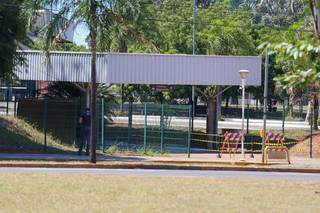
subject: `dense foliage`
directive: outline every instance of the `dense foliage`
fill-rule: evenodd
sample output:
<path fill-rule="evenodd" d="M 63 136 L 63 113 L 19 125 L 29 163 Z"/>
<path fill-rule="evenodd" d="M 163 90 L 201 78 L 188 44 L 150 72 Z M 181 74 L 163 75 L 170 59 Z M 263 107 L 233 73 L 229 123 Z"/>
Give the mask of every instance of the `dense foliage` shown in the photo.
<path fill-rule="evenodd" d="M 29 41 L 26 36 L 27 22 L 27 15 L 23 9 L 25 5 L 23 0 L 1 0 L 0 3 L 0 65 L 0 79 L 11 79 L 13 75 L 12 71 L 15 64 L 21 61 L 16 51 L 18 49 L 25 45 L 29 44 Z"/>
<path fill-rule="evenodd" d="M 81 51 L 149 52 L 180 54 L 193 54 L 193 24 L 195 7 L 194 0 L 186 0 L 182 2 L 178 0 L 139 0 L 135 1 L 115 0 L 94 1 L 90 0 L 75 1 L 71 0 L 39 0 L 35 1 L 27 0 L 3 0 L 0 4 L 0 28 L 2 36 L 0 40 L 1 50 L 1 78 L 11 71 L 16 57 L 15 51 L 19 45 L 25 41 L 25 26 L 28 19 L 25 15 L 23 4 L 32 4 L 35 9 L 41 9 L 53 4 L 59 8 L 53 21 L 42 30 L 46 32 L 45 44 L 35 44 L 33 48 L 38 49 L 45 47 L 49 49 Z M 314 94 L 318 95 L 319 89 L 319 31 L 320 27 L 319 14 L 319 0 L 197 0 L 197 15 L 195 25 L 195 53 L 206 55 L 263 55 L 266 45 L 271 48 L 269 71 L 269 90 L 270 98 L 283 99 L 287 97 L 292 101 L 306 97 L 316 105 L 317 99 Z M 191 103 L 191 86 L 177 86 L 170 92 L 159 93 L 154 91 L 150 85 L 114 85 L 113 89 L 123 93 L 124 100 L 165 102 L 174 103 Z M 86 24 L 91 33 L 88 39 L 89 49 L 73 45 L 63 46 L 59 42 L 64 30 L 71 22 Z M 213 86 L 198 87 L 196 91 L 197 101 L 201 100 L 206 103 L 214 101 L 218 91 L 224 89 Z M 239 93 L 238 88 L 234 87 L 223 93 L 223 99 L 227 100 L 231 97 L 236 97 Z M 256 99 L 262 100 L 263 87 L 248 88 Z M 64 17 L 68 17 L 69 21 L 65 23 L 61 31 L 51 39 L 59 21 Z M 80 93 L 69 94 L 83 94 L 87 85 L 68 85 L 67 88 L 80 89 Z M 95 1 L 95 23 L 93 23 L 93 16 L 90 10 L 91 3 Z M 101 85 L 102 91 L 106 91 L 111 85 Z M 92 41 L 92 31 L 96 31 L 96 41 Z M 5 7 L 6 3 L 17 7 Z"/>

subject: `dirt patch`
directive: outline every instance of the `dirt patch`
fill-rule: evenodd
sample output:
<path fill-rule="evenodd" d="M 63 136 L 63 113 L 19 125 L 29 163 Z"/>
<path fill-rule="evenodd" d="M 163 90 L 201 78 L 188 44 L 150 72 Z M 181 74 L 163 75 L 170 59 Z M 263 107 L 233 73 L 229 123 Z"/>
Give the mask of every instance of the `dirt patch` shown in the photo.
<path fill-rule="evenodd" d="M 299 142 L 290 149 L 291 154 L 301 156 L 309 155 L 310 151 L 310 135 Z M 316 132 L 312 137 L 312 153 L 314 157 L 320 157 L 320 132 Z"/>

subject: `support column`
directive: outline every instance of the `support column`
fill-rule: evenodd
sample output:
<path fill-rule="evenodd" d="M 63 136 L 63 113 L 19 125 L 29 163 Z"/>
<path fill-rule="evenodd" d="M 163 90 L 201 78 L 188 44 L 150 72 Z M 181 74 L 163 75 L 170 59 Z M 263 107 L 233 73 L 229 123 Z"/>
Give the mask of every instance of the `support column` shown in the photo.
<path fill-rule="evenodd" d="M 44 99 L 44 105 L 43 120 L 43 126 L 44 142 L 44 149 L 48 148 L 47 147 L 47 99 Z"/>
<path fill-rule="evenodd" d="M 187 148 L 188 158 L 190 158 L 191 144 L 191 129 L 192 131 L 191 126 L 191 120 L 192 108 L 193 107 L 189 106 L 189 122 L 188 137 L 188 143 Z"/>
<path fill-rule="evenodd" d="M 265 64 L 264 89 L 264 99 L 263 116 L 263 132 L 262 149 L 262 162 L 266 161 L 265 160 L 265 153 L 264 153 L 266 137 L 266 126 L 267 114 L 267 110 L 268 92 L 268 71 L 269 61 L 269 57 L 268 53 L 269 51 L 268 46 L 266 49 Z"/>
<path fill-rule="evenodd" d="M 309 150 L 309 157 L 312 158 L 313 156 L 312 154 L 313 150 L 312 152 L 313 148 L 313 137 L 312 139 L 313 131 L 313 113 L 311 113 L 311 117 L 310 121 L 311 119 L 310 126 L 310 135 Z M 314 110 L 310 111 L 313 112 L 313 111 Z"/>
<path fill-rule="evenodd" d="M 285 103 L 283 103 L 283 107 L 282 120 L 282 134 L 284 134 L 285 130 L 285 115 L 286 117 L 285 108 Z"/>
<path fill-rule="evenodd" d="M 161 108 L 161 112 L 160 125 L 160 129 L 161 139 L 160 144 L 161 142 L 160 146 L 161 152 L 162 154 L 164 150 L 164 106 L 162 103 Z"/>
<path fill-rule="evenodd" d="M 144 117 L 145 115 L 144 124 L 144 151 L 146 154 L 147 139 L 147 105 L 145 102 L 144 107 Z"/>
<path fill-rule="evenodd" d="M 131 99 L 129 102 L 128 117 L 128 140 L 129 146 L 130 146 L 132 138 L 132 115 L 133 117 L 132 112 L 133 105 Z"/>
<path fill-rule="evenodd" d="M 105 110 L 104 105 L 104 100 L 102 97 L 101 102 L 101 142 L 102 152 L 104 152 L 104 114 Z"/>

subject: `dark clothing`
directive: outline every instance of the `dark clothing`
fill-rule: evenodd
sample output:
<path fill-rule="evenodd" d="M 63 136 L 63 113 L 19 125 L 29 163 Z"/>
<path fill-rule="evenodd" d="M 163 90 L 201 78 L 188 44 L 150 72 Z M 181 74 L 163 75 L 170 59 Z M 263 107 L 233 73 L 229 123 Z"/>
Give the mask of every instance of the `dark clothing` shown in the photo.
<path fill-rule="evenodd" d="M 90 129 L 90 124 L 91 116 L 90 111 L 85 111 L 81 116 L 82 120 L 82 124 L 81 124 L 83 128 L 88 129 Z"/>
<path fill-rule="evenodd" d="M 80 137 L 81 137 L 80 141 L 78 154 L 81 154 L 84 147 L 86 148 L 86 154 L 89 154 L 90 135 L 91 133 L 90 129 L 90 124 L 91 116 L 90 111 L 85 111 L 81 116 L 82 121 L 81 126 L 81 132 Z"/>
<path fill-rule="evenodd" d="M 78 153 L 80 154 L 82 153 L 82 149 L 85 148 L 86 150 L 86 154 L 89 154 L 89 150 L 90 138 L 90 129 L 83 129 L 85 130 L 81 130 L 81 137 L 79 146 L 79 150 Z"/>

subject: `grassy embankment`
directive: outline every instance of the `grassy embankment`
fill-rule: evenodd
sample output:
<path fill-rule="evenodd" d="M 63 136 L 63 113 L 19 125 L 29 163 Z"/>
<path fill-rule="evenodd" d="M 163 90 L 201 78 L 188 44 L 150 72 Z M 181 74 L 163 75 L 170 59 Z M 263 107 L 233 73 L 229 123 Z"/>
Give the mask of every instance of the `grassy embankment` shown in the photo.
<path fill-rule="evenodd" d="M 68 153 L 76 150 L 74 148 L 70 147 L 60 144 L 59 140 L 54 138 L 49 135 L 47 137 L 47 148 L 44 147 L 44 134 L 36 128 L 31 125 L 23 120 L 9 116 L 0 116 L 0 152 L 13 153 Z"/>

